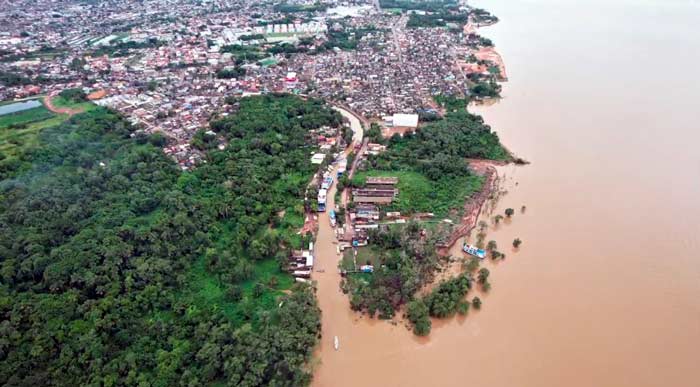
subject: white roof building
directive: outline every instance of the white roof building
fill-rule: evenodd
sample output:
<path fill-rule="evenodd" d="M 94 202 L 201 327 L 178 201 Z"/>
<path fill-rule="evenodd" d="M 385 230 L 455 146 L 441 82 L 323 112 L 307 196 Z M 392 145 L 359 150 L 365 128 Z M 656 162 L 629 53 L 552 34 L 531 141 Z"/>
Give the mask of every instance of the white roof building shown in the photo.
<path fill-rule="evenodd" d="M 392 120 L 393 126 L 402 127 L 407 127 L 416 128 L 418 125 L 418 121 L 419 117 L 418 114 L 405 114 L 397 113 L 392 116 Z"/>
<path fill-rule="evenodd" d="M 312 164 L 322 164 L 325 159 L 325 154 L 323 153 L 317 153 L 313 155 L 311 159 Z"/>

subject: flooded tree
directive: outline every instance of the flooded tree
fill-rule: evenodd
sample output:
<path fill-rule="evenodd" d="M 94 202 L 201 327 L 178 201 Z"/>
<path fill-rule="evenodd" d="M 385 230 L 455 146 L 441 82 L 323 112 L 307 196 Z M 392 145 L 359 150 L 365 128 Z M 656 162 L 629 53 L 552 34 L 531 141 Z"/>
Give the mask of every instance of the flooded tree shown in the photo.
<path fill-rule="evenodd" d="M 505 215 L 510 218 L 511 217 L 513 216 L 515 212 L 514 209 L 510 208 L 507 208 L 505 211 Z"/>
<path fill-rule="evenodd" d="M 474 297 L 472 301 L 472 304 L 474 308 L 478 310 L 479 309 L 481 308 L 482 302 L 479 297 Z"/>
<path fill-rule="evenodd" d="M 497 248 L 497 242 L 494 240 L 490 240 L 487 244 L 487 250 L 495 251 Z"/>
<path fill-rule="evenodd" d="M 470 305 L 469 301 L 461 301 L 457 306 L 457 313 L 458 313 L 463 316 L 467 314 L 469 309 Z"/>
<path fill-rule="evenodd" d="M 513 241 L 513 247 L 518 248 L 521 244 L 522 243 L 521 239 L 517 238 L 516 237 Z"/>
<path fill-rule="evenodd" d="M 477 258 L 472 258 L 467 262 L 463 263 L 464 270 L 471 273 L 476 271 L 479 267 L 479 259 Z"/>
<path fill-rule="evenodd" d="M 467 274 L 463 274 L 442 282 L 428 295 L 424 297 L 424 301 L 429 311 L 430 316 L 442 318 L 451 316 L 460 309 L 464 297 L 471 287 L 472 278 Z"/>
<path fill-rule="evenodd" d="M 486 283 L 490 274 L 490 271 L 486 268 L 481 268 L 478 273 L 477 280 L 480 284 L 482 284 Z"/>
<path fill-rule="evenodd" d="M 417 299 L 408 303 L 407 312 L 407 317 L 414 326 L 413 332 L 419 336 L 425 336 L 429 334 L 431 330 L 431 321 L 429 317 L 429 311 L 427 305 L 421 299 Z"/>

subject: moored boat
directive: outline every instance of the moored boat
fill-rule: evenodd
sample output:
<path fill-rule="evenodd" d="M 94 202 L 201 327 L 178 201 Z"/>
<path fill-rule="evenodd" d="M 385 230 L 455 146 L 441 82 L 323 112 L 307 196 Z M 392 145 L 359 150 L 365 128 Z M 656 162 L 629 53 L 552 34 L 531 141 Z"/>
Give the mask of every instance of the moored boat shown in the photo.
<path fill-rule="evenodd" d="M 463 246 L 462 250 L 466 253 L 470 255 L 474 256 L 478 258 L 483 259 L 486 257 L 486 251 L 482 249 L 480 249 L 475 246 L 464 243 Z"/>

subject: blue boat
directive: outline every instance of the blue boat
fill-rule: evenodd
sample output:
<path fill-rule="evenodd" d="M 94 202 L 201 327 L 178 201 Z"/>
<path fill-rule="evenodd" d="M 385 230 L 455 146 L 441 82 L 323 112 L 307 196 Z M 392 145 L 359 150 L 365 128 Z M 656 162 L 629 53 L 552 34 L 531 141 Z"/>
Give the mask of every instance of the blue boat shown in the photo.
<path fill-rule="evenodd" d="M 464 252 L 470 255 L 474 256 L 478 258 L 483 259 L 486 257 L 486 251 L 465 243 L 462 248 Z"/>

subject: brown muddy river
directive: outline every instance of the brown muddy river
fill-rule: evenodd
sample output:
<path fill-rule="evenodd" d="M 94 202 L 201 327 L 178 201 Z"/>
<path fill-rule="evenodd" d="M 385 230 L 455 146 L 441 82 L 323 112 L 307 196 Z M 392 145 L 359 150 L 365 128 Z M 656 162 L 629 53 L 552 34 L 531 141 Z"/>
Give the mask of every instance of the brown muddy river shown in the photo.
<path fill-rule="evenodd" d="M 327 272 L 315 274 L 323 317 L 323 337 L 314 379 L 314 386 L 700 386 L 700 186 L 700 0 L 480 0 L 469 3 L 489 9 L 501 18 L 501 23 L 482 31 L 495 42 L 507 65 L 510 81 L 504 85 L 504 99 L 497 105 L 476 109 L 499 133 L 505 145 L 533 163 L 527 167 L 501 167 L 502 186 L 509 191 L 498 203 L 497 212 L 509 207 L 518 209 L 511 222 L 488 232 L 507 255 L 505 262 L 488 262 L 493 286 L 480 312 L 472 310 L 467 317 L 436 321 L 428 339 L 417 339 L 407 328 L 361 317 L 349 311 L 347 298 L 338 291 L 337 258 L 326 216 L 322 216 L 317 248 L 319 267 Z M 510 243 L 516 236 L 524 240 L 519 252 L 512 251 Z M 333 336 L 339 336 L 339 351 L 333 349 Z"/>

